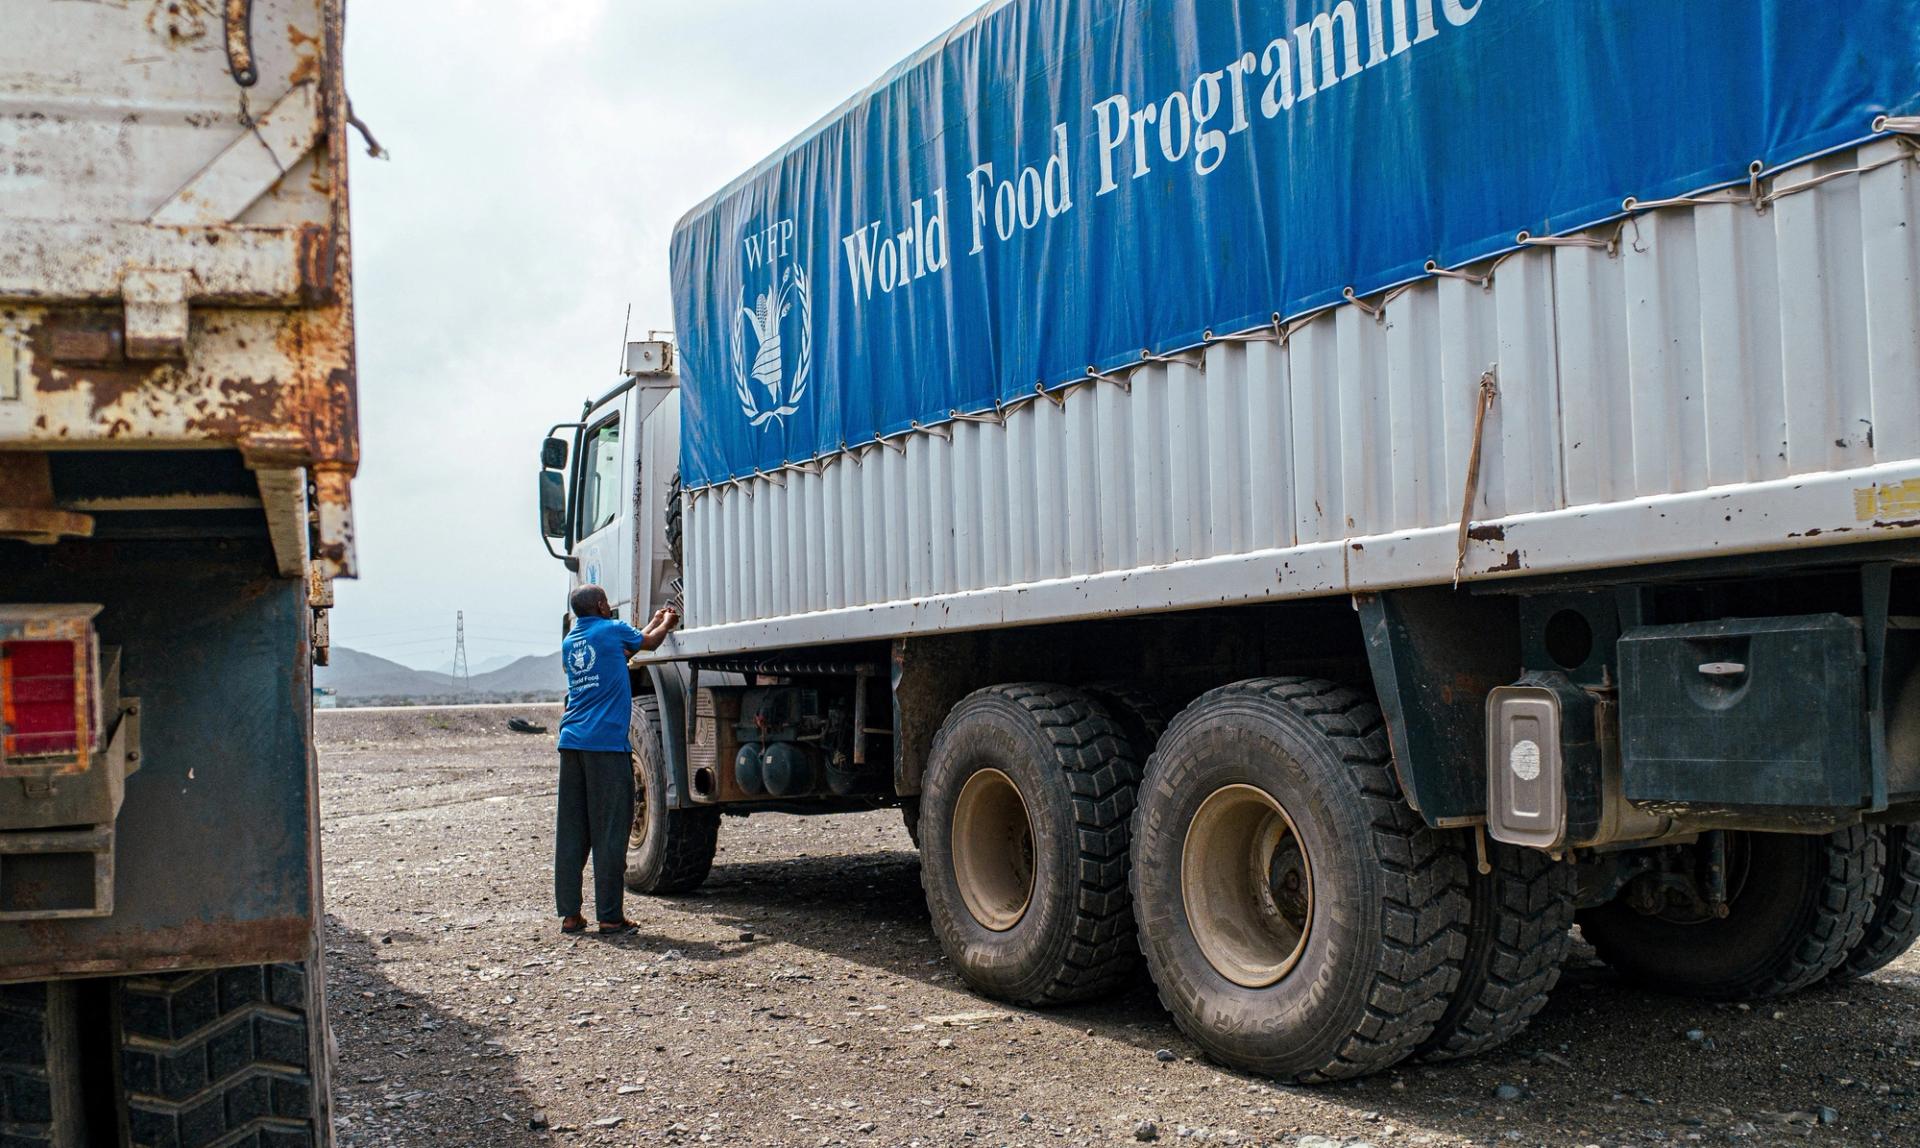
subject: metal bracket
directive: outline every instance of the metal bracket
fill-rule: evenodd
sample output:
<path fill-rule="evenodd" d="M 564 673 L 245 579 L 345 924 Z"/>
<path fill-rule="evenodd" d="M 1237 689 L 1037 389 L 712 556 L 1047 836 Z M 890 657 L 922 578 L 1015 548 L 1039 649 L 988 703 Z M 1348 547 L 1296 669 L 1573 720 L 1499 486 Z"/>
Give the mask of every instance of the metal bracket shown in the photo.
<path fill-rule="evenodd" d="M 308 471 L 303 467 L 278 467 L 256 466 L 254 472 L 279 575 L 286 578 L 299 578 L 307 573 L 309 561 L 309 522 Z"/>
<path fill-rule="evenodd" d="M 1889 745 L 1888 738 L 1888 709 L 1886 695 L 1886 665 L 1893 564 L 1889 563 L 1872 563 L 1863 566 L 1861 573 L 1866 682 L 1867 720 L 1871 798 L 1868 812 L 1879 812 L 1888 808 Z"/>
<path fill-rule="evenodd" d="M 260 79 L 252 48 L 251 23 L 253 0 L 225 0 L 225 17 L 226 51 L 230 73 L 236 83 L 243 87 L 252 87 Z"/>
<path fill-rule="evenodd" d="M 185 273 L 154 270 L 129 271 L 122 285 L 125 319 L 125 354 L 130 360 L 151 361 L 179 360 L 184 358 L 189 331 L 187 279 Z"/>
<path fill-rule="evenodd" d="M 234 222 L 256 201 L 266 194 L 316 145 L 322 131 L 321 104 L 315 83 L 305 82 L 296 85 L 272 107 L 254 121 L 252 130 L 238 137 L 151 216 L 151 223 L 164 226 L 207 226 Z"/>
<path fill-rule="evenodd" d="M 335 601 L 332 580 L 322 563 L 315 561 L 308 564 L 308 605 L 312 613 L 311 645 L 313 662 L 316 666 L 327 666 L 330 661 L 330 611 Z"/>
<path fill-rule="evenodd" d="M 93 533 L 94 521 L 91 516 L 57 508 L 52 490 L 49 459 L 43 452 L 0 452 L 0 537 L 44 545 L 53 544 L 65 536 L 88 537 Z"/>
<path fill-rule="evenodd" d="M 24 397 L 24 360 L 20 353 L 23 340 L 18 330 L 11 325 L 0 327 L 0 402 L 18 402 Z"/>

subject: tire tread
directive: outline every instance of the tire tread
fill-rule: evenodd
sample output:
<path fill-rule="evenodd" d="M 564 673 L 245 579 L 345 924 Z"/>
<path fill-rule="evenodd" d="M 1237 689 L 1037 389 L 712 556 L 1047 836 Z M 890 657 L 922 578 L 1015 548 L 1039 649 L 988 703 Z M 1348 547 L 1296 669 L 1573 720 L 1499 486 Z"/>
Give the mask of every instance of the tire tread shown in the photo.
<path fill-rule="evenodd" d="M 650 889 L 633 891 L 661 895 L 684 893 L 698 888 L 709 875 L 717 848 L 720 817 L 719 810 L 699 809 L 668 809 L 666 813 L 665 844 L 660 875 Z M 643 736 L 651 739 L 655 752 L 663 752 L 658 732 L 661 722 L 658 698 L 642 695 L 633 699 L 632 724 L 637 731 L 645 721 Z"/>
<path fill-rule="evenodd" d="M 311 1057 L 307 971 L 298 963 L 124 978 L 117 986 L 122 1020 L 120 1058 L 130 1144 L 136 1148 L 169 1148 L 188 1144 L 219 1148 L 235 1145 L 319 1145 L 326 1143 L 317 1125 L 326 1111 Z"/>
<path fill-rule="evenodd" d="M 1903 824 L 1886 827 L 1883 882 L 1862 937 L 1832 975 L 1839 979 L 1858 979 L 1886 967 L 1920 941 L 1920 824 Z"/>
<path fill-rule="evenodd" d="M 53 986 L 44 981 L 0 986 L 0 1144 L 55 1144 L 58 1123 L 55 1094 L 56 1050 Z"/>
<path fill-rule="evenodd" d="M 1432 1035 L 1423 1043 L 1419 1054 L 1430 1060 L 1460 1059 L 1494 1049 L 1524 1030 L 1548 999 L 1571 945 L 1574 916 L 1573 870 L 1535 850 L 1488 842 L 1488 860 L 1492 873 L 1470 877 L 1473 904 L 1461 981 Z"/>

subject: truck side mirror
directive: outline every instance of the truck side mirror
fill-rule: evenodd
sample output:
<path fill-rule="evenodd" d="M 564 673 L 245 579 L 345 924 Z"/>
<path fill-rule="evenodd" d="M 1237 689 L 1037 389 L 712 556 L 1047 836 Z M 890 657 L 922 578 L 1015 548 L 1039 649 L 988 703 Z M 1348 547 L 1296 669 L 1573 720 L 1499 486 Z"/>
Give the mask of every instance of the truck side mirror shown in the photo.
<path fill-rule="evenodd" d="M 542 470 L 539 476 L 539 504 L 542 533 L 548 539 L 564 538 L 566 532 L 566 494 L 564 477 L 554 469 Z M 551 444 L 557 440 L 547 440 Z"/>
<path fill-rule="evenodd" d="M 565 440 L 555 437 L 549 437 L 543 441 L 541 452 L 541 463 L 544 470 L 562 470 L 566 466 L 568 454 L 568 446 Z"/>

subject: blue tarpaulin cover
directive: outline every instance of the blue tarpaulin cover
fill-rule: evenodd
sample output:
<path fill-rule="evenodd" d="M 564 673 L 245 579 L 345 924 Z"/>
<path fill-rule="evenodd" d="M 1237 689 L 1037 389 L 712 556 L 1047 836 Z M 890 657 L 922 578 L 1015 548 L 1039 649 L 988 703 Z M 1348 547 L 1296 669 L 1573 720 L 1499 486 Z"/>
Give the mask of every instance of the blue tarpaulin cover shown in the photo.
<path fill-rule="evenodd" d="M 684 218 L 672 238 L 672 278 L 683 375 L 682 474 L 694 488 L 974 412 L 1158 353 L 1309 311 L 1511 248 L 1518 233 L 1560 234 L 1619 214 L 1627 196 L 1644 201 L 1702 191 L 1870 137 L 1877 117 L 1920 109 L 1920 0 L 1012 0 L 986 8 Z"/>

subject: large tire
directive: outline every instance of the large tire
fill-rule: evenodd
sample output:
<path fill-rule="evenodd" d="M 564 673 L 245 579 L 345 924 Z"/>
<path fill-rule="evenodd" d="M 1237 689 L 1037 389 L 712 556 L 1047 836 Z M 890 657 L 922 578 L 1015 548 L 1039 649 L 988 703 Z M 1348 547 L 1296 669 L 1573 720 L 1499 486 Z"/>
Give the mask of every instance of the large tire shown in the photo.
<path fill-rule="evenodd" d="M 670 479 L 665 508 L 665 531 L 669 555 L 676 570 L 684 572 L 683 551 L 684 516 L 684 493 L 680 471 L 676 467 Z"/>
<path fill-rule="evenodd" d="M 1642 914 L 1622 899 L 1578 914 L 1582 932 L 1603 961 L 1626 977 L 1657 991 L 1718 1001 L 1750 1000 L 1786 994 L 1814 984 L 1841 966 L 1864 938 L 1881 884 L 1884 835 L 1878 830 L 1857 826 L 1824 836 L 1748 833 L 1729 835 L 1729 914 L 1722 919 Z"/>
<path fill-rule="evenodd" d="M 120 1045 L 120 1068 L 131 1148 L 171 1148 L 191 1144 L 255 1144 L 286 1148 L 321 1148 L 330 1143 L 323 985 L 300 962 L 126 978 L 115 985 Z"/>
<path fill-rule="evenodd" d="M 1158 694 L 1147 688 L 1130 682 L 1107 681 L 1083 686 L 1084 691 L 1106 709 L 1132 745 L 1137 759 L 1144 763 L 1150 756 L 1175 713 Z"/>
<path fill-rule="evenodd" d="M 667 762 L 660 734 L 660 716 L 657 698 L 646 696 L 633 699 L 630 726 L 630 744 L 634 759 L 635 799 L 634 827 L 630 836 L 625 879 L 627 887 L 635 893 L 662 895 L 689 892 L 703 883 L 710 871 L 716 850 L 720 815 L 715 809 L 670 809 L 664 796 L 668 790 Z"/>
<path fill-rule="evenodd" d="M 1174 720 L 1149 765 L 1136 818 L 1132 879 L 1143 952 L 1163 1002 L 1183 1031 L 1214 1059 L 1245 1070 L 1304 1083 L 1355 1077 L 1388 1068 L 1430 1037 L 1459 981 L 1468 919 L 1467 872 L 1459 835 L 1430 830 L 1401 797 L 1380 712 L 1368 696 L 1330 681 L 1273 677 L 1239 683 L 1205 693 Z"/>
<path fill-rule="evenodd" d="M 1920 937 L 1920 825 L 1906 824 L 1886 827 L 1883 883 L 1863 937 L 1833 974 L 1838 979 L 1860 978 L 1883 968 L 1909 950 Z"/>
<path fill-rule="evenodd" d="M 0 986 L 0 1145 L 78 1145 L 86 1140 L 78 1065 L 78 1043 L 73 984 L 63 982 L 38 982 Z"/>
<path fill-rule="evenodd" d="M 934 928 L 955 970 L 978 992 L 1020 1005 L 1041 1006 L 1088 999 L 1125 986 L 1139 967 L 1127 881 L 1129 830 L 1140 766 L 1110 716 L 1080 690 L 1058 685 L 1022 684 L 986 688 L 961 700 L 933 740 L 921 797 L 922 880 Z"/>
<path fill-rule="evenodd" d="M 1570 947 L 1574 912 L 1574 869 L 1538 851 L 1491 841 L 1487 842 L 1488 874 L 1471 865 L 1469 892 L 1471 907 L 1461 979 L 1440 1019 L 1418 1052 L 1429 1060 L 1447 1060 L 1477 1055 L 1505 1043 L 1524 1029 L 1545 1004 Z"/>

